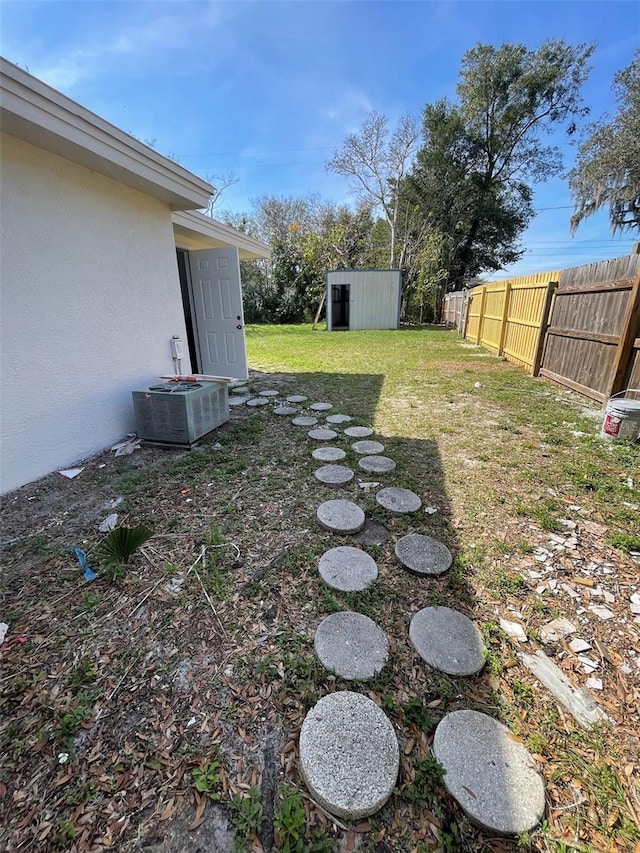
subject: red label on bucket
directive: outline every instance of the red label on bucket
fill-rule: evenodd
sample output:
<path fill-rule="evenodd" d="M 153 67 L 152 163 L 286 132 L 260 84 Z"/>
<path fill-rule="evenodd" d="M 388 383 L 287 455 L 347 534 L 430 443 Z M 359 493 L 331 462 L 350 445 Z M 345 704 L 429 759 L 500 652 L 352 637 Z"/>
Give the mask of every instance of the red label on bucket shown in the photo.
<path fill-rule="evenodd" d="M 620 427 L 622 419 L 607 413 L 605 419 L 603 427 L 603 432 L 608 435 L 615 437 L 617 437 L 620 431 Z"/>

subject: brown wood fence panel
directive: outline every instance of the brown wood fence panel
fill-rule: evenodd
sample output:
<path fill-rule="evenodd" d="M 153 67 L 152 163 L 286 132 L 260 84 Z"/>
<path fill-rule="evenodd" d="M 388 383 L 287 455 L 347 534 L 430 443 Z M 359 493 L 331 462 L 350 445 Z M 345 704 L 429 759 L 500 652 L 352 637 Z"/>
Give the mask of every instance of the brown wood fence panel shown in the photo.
<path fill-rule="evenodd" d="M 562 287 L 562 277 L 552 308 L 546 339 L 540 374 L 601 402 L 605 402 L 611 394 L 620 391 L 628 375 L 628 365 L 634 351 L 634 340 L 640 333 L 640 279 L 608 282 L 578 281 L 579 276 L 571 275 L 576 287 Z M 629 268 L 609 262 L 609 268 Z"/>
<path fill-rule="evenodd" d="M 635 340 L 626 378 L 624 384 L 626 388 L 640 389 L 640 337 Z M 635 394 L 630 396 L 637 398 L 640 397 L 640 394 Z"/>
<path fill-rule="evenodd" d="M 444 297 L 442 307 L 442 316 L 444 324 L 454 327 L 461 333 L 464 333 L 466 317 L 466 311 L 469 300 L 469 291 L 459 291 L 457 292 L 448 294 Z"/>
<path fill-rule="evenodd" d="M 633 254 L 627 256 L 566 269 L 561 272 L 559 280 L 559 290 L 593 285 L 601 283 L 634 279 L 640 272 L 640 254 Z"/>

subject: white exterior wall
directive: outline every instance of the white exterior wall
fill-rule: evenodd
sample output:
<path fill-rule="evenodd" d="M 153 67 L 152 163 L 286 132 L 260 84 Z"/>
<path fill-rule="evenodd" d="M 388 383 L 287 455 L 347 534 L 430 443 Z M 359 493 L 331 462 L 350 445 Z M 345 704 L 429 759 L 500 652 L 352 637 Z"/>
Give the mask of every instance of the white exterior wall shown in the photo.
<path fill-rule="evenodd" d="M 170 210 L 167 204 L 2 133 L 1 146 L 2 208 L 0 254 L 0 383 L 0 490 L 1 494 L 101 450 L 134 428 L 131 391 L 151 385 L 161 373 L 174 373 L 169 342 L 171 335 L 186 336 Z M 181 370 L 191 370 L 187 358 Z"/>
<path fill-rule="evenodd" d="M 327 272 L 328 289 L 328 303 L 329 309 L 331 304 L 331 285 L 350 283 L 349 330 L 382 329 L 394 329 L 399 327 L 401 276 L 399 270 L 343 270 Z"/>

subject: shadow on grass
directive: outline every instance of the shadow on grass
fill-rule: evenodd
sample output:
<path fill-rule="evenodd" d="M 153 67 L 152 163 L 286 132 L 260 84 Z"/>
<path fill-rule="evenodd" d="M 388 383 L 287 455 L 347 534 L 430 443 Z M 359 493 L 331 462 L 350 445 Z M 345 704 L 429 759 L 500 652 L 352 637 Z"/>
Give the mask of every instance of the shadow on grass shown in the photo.
<path fill-rule="evenodd" d="M 390 474 L 376 475 L 363 471 L 344 426 L 374 424 L 385 376 L 372 373 L 252 373 L 249 384 L 254 393 L 270 388 L 277 390 L 279 403 L 290 394 L 304 394 L 310 399 L 298 408 L 307 415 L 311 402 L 330 401 L 334 409 L 316 414 L 320 423 L 333 412 L 351 415 L 352 423 L 337 425 L 334 444 L 346 451 L 345 463 L 357 473 L 354 482 L 338 490 L 323 485 L 313 475 L 319 465 L 310 454 L 319 445 L 287 417 L 274 415 L 272 402 L 258 409 L 232 408 L 230 422 L 207 437 L 197 451 L 143 449 L 133 457 L 117 460 L 105 453 L 88 461 L 81 477 L 69 482 L 54 474 L 3 499 L 14 577 L 5 587 L 7 611 L 20 610 L 10 629 L 31 636 L 33 615 L 62 601 L 58 625 L 79 618 L 90 627 L 85 654 L 104 643 L 111 612 L 135 613 L 144 599 L 142 618 L 122 624 L 123 643 L 116 642 L 104 685 L 135 680 L 127 654 L 167 645 L 176 661 L 186 661 L 196 674 L 198 657 L 207 651 L 207 688 L 212 694 L 162 694 L 162 702 L 189 703 L 176 715 L 185 753 L 192 762 L 208 755 L 196 727 L 186 728 L 184 720 L 219 709 L 223 753 L 256 760 L 262 769 L 263 849 L 272 850 L 281 802 L 277 790 L 278 778 L 305 790 L 297 768 L 297 741 L 305 712 L 330 691 L 355 690 L 372 698 L 390 718 L 400 741 L 401 771 L 395 796 L 368 821 L 367 841 L 380 853 L 412 850 L 427 830 L 432 845 L 439 839 L 424 827 L 424 810 L 435 816 L 442 846 L 480 851 L 490 847 L 444 792 L 441 775 L 429 750 L 436 725 L 447 712 L 460 708 L 496 711 L 484 674 L 460 679 L 429 669 L 412 648 L 408 632 L 412 615 L 427 605 L 446 605 L 474 617 L 475 604 L 468 561 L 463 561 L 436 440 L 376 435 L 398 467 Z M 157 535 L 157 560 L 140 561 L 119 587 L 109 587 L 100 579 L 88 595 L 63 548 L 85 542 L 88 553 L 98 539 L 97 522 L 108 513 L 105 500 L 124 497 L 118 509 L 129 525 L 148 523 Z M 390 642 L 390 661 L 371 682 L 348 682 L 323 669 L 313 651 L 313 636 L 321 619 L 341 609 L 366 613 L 386 632 Z M 380 576 L 365 593 L 342 594 L 324 586 L 316 567 L 321 553 L 340 544 L 358 544 L 376 560 Z M 395 561 L 394 544 L 401 537 L 415 531 L 445 542 L 455 556 L 452 569 L 438 578 L 409 574 Z M 184 573 L 204 542 L 232 542 L 236 551 L 212 551 L 210 574 L 202 573 L 215 603 L 215 617 L 195 581 L 188 587 L 189 605 L 164 593 L 162 572 Z M 334 536 L 320 527 L 314 513 L 321 502 L 339 497 L 352 500 L 365 510 L 372 538 Z M 135 712 L 152 718 L 157 699 L 147 682 L 139 693 L 122 690 L 107 719 L 109 750 L 119 750 Z M 27 647 L 7 663 L 7 673 L 54 671 L 61 682 L 79 653 L 77 637 L 64 635 L 51 662 Z M 408 488 L 420 495 L 424 506 L 414 515 L 392 515 L 377 504 L 374 490 L 361 490 L 358 480 Z M 52 739 L 43 752 L 19 758 L 10 780 L 16 789 L 26 789 L 45 758 L 51 768 L 41 791 L 56 791 L 56 744 Z M 311 811 L 301 834 L 310 850 L 336 850 L 338 835 L 322 813 Z M 183 849 L 150 808 L 137 814 L 123 843 L 135 835 Z M 76 775 L 84 772 L 98 731 L 73 750 Z M 7 690 L 6 713 L 21 707 L 27 689 L 14 679 Z M 14 827 L 33 805 L 26 801 L 11 819 Z M 180 752 L 166 759 L 179 780 Z M 183 843 L 206 843 L 197 830 L 184 836 Z M 173 664 L 164 663 L 169 691 Z M 104 794 L 102 814 L 107 814 L 111 794 Z M 30 558 L 30 572 L 17 571 Z M 33 727 L 43 726 L 34 711 Z M 149 748 L 152 760 L 161 746 Z M 31 730 L 17 732 L 25 740 Z"/>
<path fill-rule="evenodd" d="M 252 387 L 273 387 L 279 381 L 287 392 L 308 395 L 304 413 L 315 414 L 308 408 L 313 401 L 330 401 L 333 405 L 331 412 L 319 413 L 319 425 L 325 424 L 339 433 L 328 444 L 343 449 L 347 456 L 337 464 L 350 466 L 357 474 L 351 483 L 336 490 L 316 482 L 313 473 L 322 464 L 312 459 L 312 450 L 321 445 L 308 437 L 307 432 L 269 414 L 269 428 L 279 431 L 281 445 L 293 440 L 302 453 L 305 484 L 313 484 L 304 501 L 297 501 L 296 512 L 302 513 L 307 534 L 303 545 L 294 548 L 277 569 L 271 587 L 295 586 L 309 618 L 285 628 L 279 644 L 289 656 L 285 664 L 289 688 L 299 695 L 305 713 L 325 694 L 337 690 L 354 690 L 372 698 L 392 721 L 400 742 L 401 770 L 395 795 L 380 812 L 368 819 L 373 834 L 382 827 L 398 826 L 398 814 L 413 843 L 420 834 L 420 809 L 428 809 L 440 822 L 440 839 L 451 845 L 465 844 L 478 851 L 490 848 L 483 834 L 471 825 L 444 790 L 441 772 L 431 753 L 432 736 L 438 723 L 450 710 L 471 709 L 497 716 L 500 710 L 484 673 L 460 678 L 429 668 L 412 647 L 409 637 L 410 620 L 422 607 L 447 606 L 474 618 L 477 602 L 469 578 L 473 568 L 462 554 L 449 500 L 437 441 L 419 437 L 403 438 L 375 433 L 370 437 L 384 444 L 382 454 L 397 462 L 394 472 L 376 475 L 362 469 L 352 445 L 357 439 L 344 434 L 345 427 L 374 424 L 384 377 L 375 373 L 353 376 L 317 373 L 253 375 Z M 321 620 L 330 614 L 349 609 L 373 618 L 390 640 L 390 659 L 381 673 L 369 682 L 351 682 L 324 670 L 313 652 L 313 634 Z M 374 557 L 380 571 L 376 582 L 362 593 L 342 593 L 324 586 L 316 567 L 323 552 L 339 545 L 357 545 Z M 447 545 L 454 557 L 452 568 L 441 576 L 423 576 L 408 572 L 396 560 L 394 548 L 399 538 L 411 533 L 425 534 Z M 351 500 L 366 512 L 365 530 L 353 536 L 339 536 L 319 529 L 314 511 L 321 502 L 337 498 Z M 375 501 L 376 487 L 363 491 L 361 481 L 410 489 L 422 498 L 422 508 L 416 513 L 399 515 L 388 512 Z M 379 853 L 406 849 L 401 834 L 377 845 Z M 497 796 L 508 802 L 513 793 L 507 779 L 496 780 Z M 351 415 L 354 421 L 334 426 L 326 423 L 325 416 L 336 413 Z M 262 579 L 252 592 L 263 596 L 267 589 Z M 297 739 L 301 718 L 290 733 Z"/>

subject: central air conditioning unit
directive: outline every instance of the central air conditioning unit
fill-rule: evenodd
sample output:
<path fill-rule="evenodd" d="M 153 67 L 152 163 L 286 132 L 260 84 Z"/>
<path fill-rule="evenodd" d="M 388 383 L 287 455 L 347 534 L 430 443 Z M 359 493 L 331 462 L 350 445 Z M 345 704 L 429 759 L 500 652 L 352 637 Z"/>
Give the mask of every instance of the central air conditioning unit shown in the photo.
<path fill-rule="evenodd" d="M 202 437 L 225 422 L 229 419 L 228 391 L 226 383 L 188 381 L 190 382 L 169 382 L 151 386 L 147 391 L 132 391 L 137 433 L 138 437 L 146 441 L 161 444 L 189 446 Z"/>

